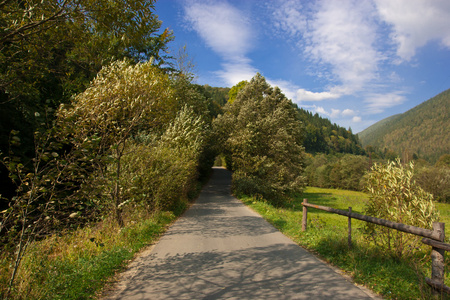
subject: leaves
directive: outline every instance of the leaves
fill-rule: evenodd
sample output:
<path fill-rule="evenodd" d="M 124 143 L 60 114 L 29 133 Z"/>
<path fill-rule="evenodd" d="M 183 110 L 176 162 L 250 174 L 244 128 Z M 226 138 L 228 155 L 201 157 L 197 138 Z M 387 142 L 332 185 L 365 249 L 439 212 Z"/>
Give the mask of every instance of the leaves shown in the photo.
<path fill-rule="evenodd" d="M 433 222 L 438 221 L 439 215 L 435 208 L 432 195 L 426 192 L 416 184 L 413 179 L 414 171 L 414 165 L 411 163 L 405 166 L 401 164 L 399 158 L 395 161 L 391 161 L 384 165 L 379 164 L 375 164 L 368 176 L 368 184 L 367 188 L 370 194 L 370 198 L 366 210 L 366 214 L 375 217 L 424 228 L 431 229 Z M 367 227 L 369 233 L 378 244 L 387 249 L 392 249 L 391 253 L 399 257 L 405 254 L 409 254 L 415 251 L 418 243 L 418 238 L 399 232 L 392 233 L 392 230 L 370 224 Z"/>
<path fill-rule="evenodd" d="M 301 123 L 297 118 L 291 101 L 286 98 L 277 87 L 273 88 L 269 86 L 262 75 L 258 74 L 248 83 L 240 83 L 243 87 L 237 88 L 238 92 L 235 100 L 226 104 L 223 115 L 219 115 L 213 124 L 215 129 L 219 147 L 224 147 L 218 150 L 232 159 L 232 168 L 235 172 L 233 176 L 234 188 L 236 192 L 255 194 L 260 194 L 274 201 L 287 196 L 292 193 L 301 192 L 304 182 L 302 175 L 301 177 L 304 151 L 302 144 L 302 131 Z"/>

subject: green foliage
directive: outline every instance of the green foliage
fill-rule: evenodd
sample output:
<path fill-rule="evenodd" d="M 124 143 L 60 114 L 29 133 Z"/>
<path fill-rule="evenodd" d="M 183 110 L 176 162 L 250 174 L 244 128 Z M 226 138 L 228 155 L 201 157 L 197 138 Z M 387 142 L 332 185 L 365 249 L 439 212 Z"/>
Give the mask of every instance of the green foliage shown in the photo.
<path fill-rule="evenodd" d="M 127 225 L 124 217 L 137 211 L 153 212 L 159 210 L 183 211 L 189 198 L 193 197 L 198 187 L 197 180 L 202 159 L 208 156 L 210 138 L 208 121 L 209 117 L 206 105 L 193 107 L 187 105 L 204 96 L 185 81 L 181 89 L 190 92 L 182 96 L 180 85 L 150 62 L 131 64 L 126 61 L 118 61 L 102 69 L 86 91 L 74 97 L 71 104 L 62 106 L 56 113 L 58 118 L 53 127 L 43 128 L 35 133 L 35 157 L 26 167 L 21 158 L 12 152 L 3 161 L 17 187 L 15 196 L 9 202 L 8 209 L 1 211 L 0 229 L 5 260 L 11 262 L 8 294 L 15 287 L 14 278 L 22 271 L 21 263 L 28 248 L 35 239 L 69 228 L 75 228 L 114 214 L 117 223 L 120 227 Z M 21 139 L 14 130 L 11 139 L 11 149 L 21 147 Z"/>
<path fill-rule="evenodd" d="M 235 100 L 240 90 L 242 90 L 248 83 L 248 81 L 244 81 L 246 80 L 242 81 L 237 84 L 230 89 L 228 95 L 228 102 L 232 104 Z"/>
<path fill-rule="evenodd" d="M 396 222 L 428 229 L 432 229 L 432 224 L 438 220 L 439 215 L 435 208 L 432 195 L 426 192 L 416 184 L 413 179 L 414 171 L 414 165 L 403 166 L 399 160 L 393 162 L 392 161 L 385 165 L 375 164 L 368 175 L 367 188 L 370 194 L 370 198 L 365 213 L 371 216 Z M 367 226 L 368 233 L 373 239 L 375 243 L 396 257 L 400 257 L 404 255 L 408 255 L 416 251 L 420 244 L 419 238 L 411 235 L 380 226 L 369 223 Z"/>
<path fill-rule="evenodd" d="M 220 116 L 213 122 L 220 150 L 228 159 L 228 164 L 231 158 L 233 173 L 233 188 L 236 193 L 260 194 L 273 201 L 277 201 L 292 194 L 301 192 L 304 185 L 304 180 L 302 176 L 304 150 L 302 146 L 302 137 L 301 122 L 297 119 L 291 101 L 286 98 L 277 87 L 272 89 L 261 75 L 257 74 L 238 94 L 235 101 L 226 105 L 224 109 L 224 114 Z"/>
<path fill-rule="evenodd" d="M 362 155 L 365 154 L 357 135 L 352 133 L 351 129 L 346 129 L 335 124 L 333 124 L 327 119 L 320 117 L 317 113 L 313 115 L 312 113 L 300 108 L 296 108 L 297 110 L 298 117 L 303 123 L 305 127 L 304 145 L 306 152 L 314 154 L 319 153 L 333 154 L 336 153 L 346 153 L 358 155 Z"/>
<path fill-rule="evenodd" d="M 71 136 L 71 146 L 76 150 L 84 147 L 86 141 L 96 140 L 96 149 L 90 149 L 90 153 L 96 154 L 88 163 L 89 167 L 96 170 L 96 176 L 99 180 L 92 181 L 97 188 L 102 186 L 101 181 L 102 179 L 109 188 L 119 224 L 124 224 L 121 215 L 122 207 L 127 200 L 123 198 L 121 175 L 123 171 L 123 164 L 122 159 L 125 154 L 128 140 L 140 130 L 146 131 L 161 128 L 173 119 L 176 112 L 176 103 L 168 76 L 149 62 L 132 65 L 125 61 L 118 61 L 102 69 L 86 91 L 76 96 L 71 105 L 62 106 L 57 114 L 63 140 L 66 136 Z M 104 174 L 105 164 L 109 160 L 113 160 L 113 167 L 109 167 L 107 174 Z"/>
<path fill-rule="evenodd" d="M 173 210 L 186 203 L 191 192 L 196 189 L 198 173 L 199 158 L 205 145 L 205 139 L 208 133 L 206 125 L 199 116 L 196 116 L 191 108 L 186 107 L 178 113 L 176 118 L 161 137 L 149 135 L 138 135 L 135 142 L 127 146 L 126 153 L 123 158 L 123 170 L 121 177 L 122 187 L 124 191 L 124 197 L 130 205 L 143 207 L 147 210 Z"/>
<path fill-rule="evenodd" d="M 305 174 L 307 178 L 307 185 L 312 186 L 326 188 L 338 188 L 357 191 L 362 190 L 365 178 L 364 176 L 369 168 L 369 159 L 368 157 L 349 154 L 339 155 L 333 155 L 317 154 L 314 156 L 311 155 L 307 156 Z"/>
<path fill-rule="evenodd" d="M 166 56 L 167 44 L 174 38 L 169 30 L 160 31 L 161 23 L 154 11 L 154 0 L 120 0 L 116 1 L 102 0 L 68 0 L 64 1 L 50 0 L 42 1 L 33 0 L 29 1 L 2 1 L 0 5 L 0 152 L 8 153 L 8 137 L 11 130 L 18 130 L 24 145 L 14 153 L 29 162 L 34 156 L 33 135 L 42 123 L 51 124 L 54 119 L 54 113 L 61 103 L 68 103 L 73 95 L 83 92 L 102 67 L 116 60 L 127 58 L 134 62 L 152 59 L 155 65 L 170 65 L 170 58 Z M 11 196 L 13 187 L 6 179 L 8 172 L 2 169 L 1 194 Z M 40 114 L 42 118 L 35 118 L 36 113 Z M 1 208 L 5 203 L 0 203 Z"/>
<path fill-rule="evenodd" d="M 364 147 L 369 145 L 373 146 L 381 151 L 386 148 L 411 159 L 415 153 L 420 158 L 425 159 L 433 164 L 443 155 L 449 153 L 450 145 L 450 141 L 448 138 L 448 132 L 450 132 L 450 90 L 447 90 L 402 114 L 393 116 L 383 120 L 375 124 L 358 134 Z"/>

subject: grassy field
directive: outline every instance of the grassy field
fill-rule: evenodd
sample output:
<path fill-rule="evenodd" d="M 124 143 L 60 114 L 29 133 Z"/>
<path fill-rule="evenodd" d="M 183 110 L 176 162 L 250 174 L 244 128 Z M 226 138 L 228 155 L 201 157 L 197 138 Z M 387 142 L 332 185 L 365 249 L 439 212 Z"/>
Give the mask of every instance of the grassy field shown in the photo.
<path fill-rule="evenodd" d="M 359 192 L 308 187 L 302 196 L 283 207 L 275 207 L 264 201 L 248 197 L 241 197 L 242 201 L 251 207 L 277 228 L 300 245 L 316 254 L 324 260 L 340 268 L 354 279 L 356 283 L 366 286 L 386 299 L 431 299 L 430 289 L 424 281 L 424 277 L 430 277 L 431 270 L 430 257 L 431 246 L 411 259 L 394 259 L 373 246 L 363 233 L 364 222 L 352 219 L 352 235 L 353 247 L 349 250 L 347 242 L 347 227 L 348 221 L 346 217 L 310 208 L 308 210 L 308 229 L 305 233 L 301 231 L 302 210 L 302 198 L 307 198 L 310 203 L 346 210 L 351 206 L 353 212 L 362 213 L 368 198 L 367 194 Z M 437 203 L 437 207 L 441 215 L 441 221 L 448 223 L 445 236 L 450 237 L 450 205 Z M 449 275 L 446 269 L 446 284 L 450 285 Z"/>

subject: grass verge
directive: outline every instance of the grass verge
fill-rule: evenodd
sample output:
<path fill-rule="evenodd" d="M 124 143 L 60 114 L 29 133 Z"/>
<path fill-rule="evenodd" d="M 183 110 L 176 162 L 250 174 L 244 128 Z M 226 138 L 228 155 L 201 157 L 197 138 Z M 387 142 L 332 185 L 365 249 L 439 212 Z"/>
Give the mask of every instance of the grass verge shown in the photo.
<path fill-rule="evenodd" d="M 120 228 L 113 222 L 106 220 L 93 227 L 88 227 L 68 233 L 53 236 L 44 240 L 31 244 L 23 260 L 13 292 L 9 299 L 95 299 L 104 286 L 116 272 L 123 270 L 129 260 L 142 248 L 153 243 L 177 217 L 171 212 L 159 212 L 152 215 L 135 217 L 133 222 L 131 219 L 125 227 Z M 7 269 L 3 259 L 3 270 Z"/>
<path fill-rule="evenodd" d="M 431 291 L 424 280 L 425 276 L 430 277 L 431 269 L 430 263 L 431 259 L 430 253 L 431 247 L 425 252 L 421 252 L 411 258 L 397 259 L 386 255 L 367 240 L 362 231 L 364 225 L 363 221 L 352 219 L 352 248 L 348 249 L 347 236 L 347 218 L 342 216 L 314 209 L 308 209 L 308 231 L 301 232 L 302 208 L 301 201 L 307 197 L 308 202 L 345 210 L 351 207 L 353 212 L 362 213 L 368 197 L 366 193 L 339 190 L 308 187 L 303 195 L 282 207 L 276 207 L 262 200 L 244 196 L 240 197 L 242 201 L 260 214 L 278 229 L 297 243 L 307 249 L 316 254 L 324 260 L 336 266 L 352 277 L 355 282 L 369 288 L 386 299 L 428 299 L 432 298 Z M 449 215 L 450 205 L 437 205 L 443 216 Z M 449 275 L 446 269 L 446 284 L 450 285 Z M 446 222 L 446 217 L 440 221 Z"/>

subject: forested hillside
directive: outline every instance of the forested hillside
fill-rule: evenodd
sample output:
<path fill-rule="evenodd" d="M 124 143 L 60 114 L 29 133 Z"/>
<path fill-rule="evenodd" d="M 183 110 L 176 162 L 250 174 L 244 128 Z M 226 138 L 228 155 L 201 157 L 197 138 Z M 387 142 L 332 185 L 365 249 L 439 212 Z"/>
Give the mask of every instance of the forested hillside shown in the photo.
<path fill-rule="evenodd" d="M 404 113 L 387 118 L 375 124 L 358 134 L 363 146 L 373 146 L 382 151 L 389 149 L 394 151 L 399 155 L 406 155 L 411 158 L 414 157 L 422 158 L 434 164 L 443 154 L 450 154 L 450 140 L 448 137 L 450 130 L 450 90 L 447 90 Z"/>
<path fill-rule="evenodd" d="M 360 155 L 366 154 L 359 140 L 358 136 L 352 133 L 351 129 L 346 129 L 336 124 L 332 124 L 330 120 L 320 117 L 317 113 L 313 115 L 312 113 L 302 108 L 297 108 L 298 117 L 303 123 L 305 128 L 304 143 L 304 147 L 308 153 L 324 153 L 328 154 L 337 153 L 346 153 Z"/>

